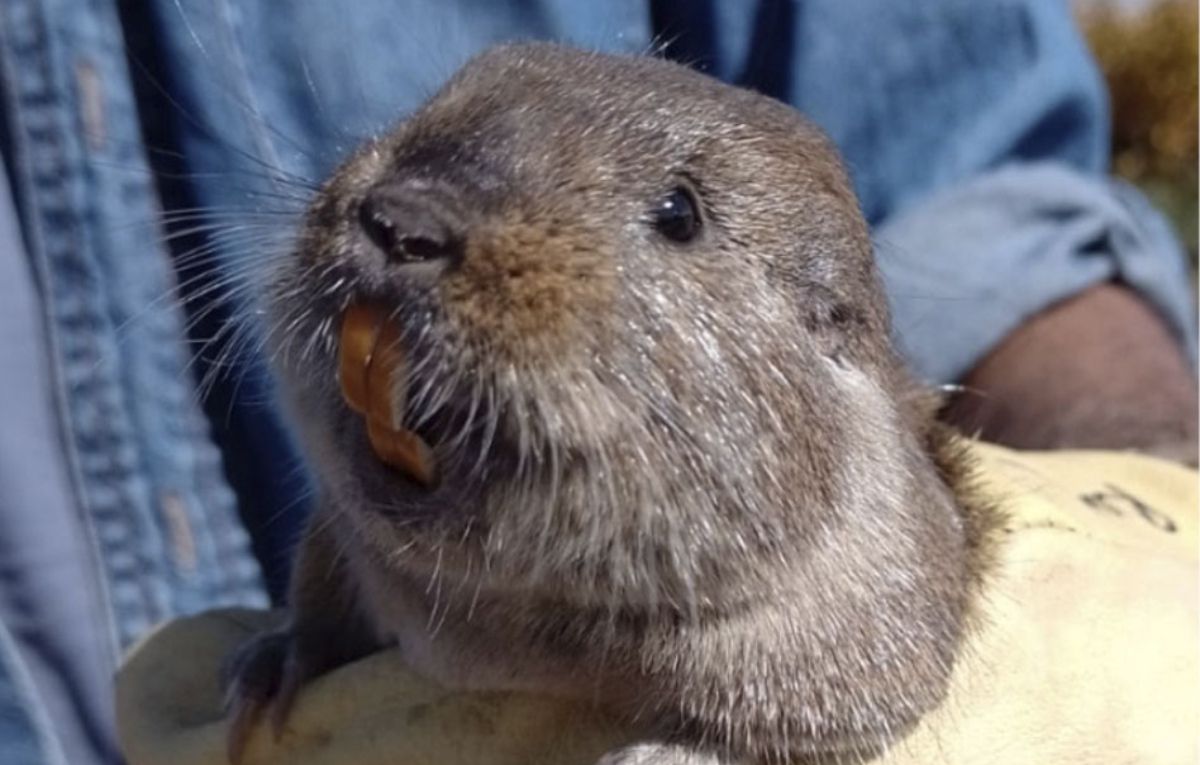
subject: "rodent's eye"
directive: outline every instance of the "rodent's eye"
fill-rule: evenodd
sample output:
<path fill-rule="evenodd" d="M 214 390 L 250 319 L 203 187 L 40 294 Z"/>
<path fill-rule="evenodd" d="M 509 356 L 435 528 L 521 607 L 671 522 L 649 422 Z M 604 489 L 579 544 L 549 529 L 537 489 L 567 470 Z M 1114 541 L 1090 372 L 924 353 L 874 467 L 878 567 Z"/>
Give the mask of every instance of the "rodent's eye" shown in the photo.
<path fill-rule="evenodd" d="M 652 212 L 651 219 L 656 230 L 667 238 L 675 242 L 684 243 L 693 240 L 699 232 L 701 220 L 696 199 L 690 190 L 683 186 L 677 186 L 663 199 Z"/>

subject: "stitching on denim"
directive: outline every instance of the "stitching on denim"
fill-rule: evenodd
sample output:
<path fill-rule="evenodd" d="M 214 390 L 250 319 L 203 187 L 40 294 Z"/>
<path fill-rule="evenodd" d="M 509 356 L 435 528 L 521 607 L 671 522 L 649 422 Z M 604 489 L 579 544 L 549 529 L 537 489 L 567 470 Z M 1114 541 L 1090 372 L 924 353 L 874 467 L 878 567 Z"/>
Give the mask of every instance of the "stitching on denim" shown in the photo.
<path fill-rule="evenodd" d="M 54 727 L 47 714 L 44 704 L 39 702 L 39 694 L 33 681 L 20 657 L 20 653 L 7 629 L 0 625 L 0 688 L 11 690 L 16 699 L 24 702 L 16 705 L 19 711 L 26 713 L 25 720 L 37 740 L 40 756 L 36 761 L 45 765 L 66 765 L 65 755 L 57 738 L 53 733 Z M 9 754 L 16 742 L 7 740 L 2 742 Z"/>

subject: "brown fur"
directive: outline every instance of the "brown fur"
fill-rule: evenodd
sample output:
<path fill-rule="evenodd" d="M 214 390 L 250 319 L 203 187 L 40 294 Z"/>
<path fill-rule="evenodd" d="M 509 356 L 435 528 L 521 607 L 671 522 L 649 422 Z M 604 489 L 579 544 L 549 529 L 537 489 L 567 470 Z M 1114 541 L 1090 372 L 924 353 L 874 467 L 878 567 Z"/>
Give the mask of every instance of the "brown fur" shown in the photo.
<path fill-rule="evenodd" d="M 282 384 L 325 493 L 312 530 L 295 582 L 292 625 L 284 634 L 283 692 L 236 685 L 234 694 L 286 704 L 292 687 L 332 665 L 330 646 L 397 644 L 414 668 L 453 688 L 518 688 L 591 700 L 626 717 L 644 733 L 645 744 L 609 754 L 605 762 L 773 762 L 804 755 L 867 754 L 894 741 L 943 698 L 993 521 L 966 486 L 966 464 L 952 437 L 933 424 L 935 401 L 915 388 L 888 343 L 889 325 L 866 227 L 835 152 L 820 132 L 784 105 L 660 60 L 584 53 L 546 44 L 496 48 L 471 61 L 423 109 L 348 160 L 314 204 L 295 259 L 277 277 L 271 306 Z M 341 402 L 335 382 L 335 319 L 349 301 L 369 298 L 393 304 L 411 362 L 407 422 L 432 442 L 443 482 L 429 491 L 396 476 L 372 457 L 360 424 Z M 467 233 L 461 262 L 415 268 L 391 265 L 364 240 L 353 211 L 373 184 L 413 178 L 448 200 Z M 703 211 L 700 237 L 683 245 L 663 238 L 647 220 L 653 205 L 680 182 L 695 187 Z M 268 653 L 250 646 L 241 665 Z"/>

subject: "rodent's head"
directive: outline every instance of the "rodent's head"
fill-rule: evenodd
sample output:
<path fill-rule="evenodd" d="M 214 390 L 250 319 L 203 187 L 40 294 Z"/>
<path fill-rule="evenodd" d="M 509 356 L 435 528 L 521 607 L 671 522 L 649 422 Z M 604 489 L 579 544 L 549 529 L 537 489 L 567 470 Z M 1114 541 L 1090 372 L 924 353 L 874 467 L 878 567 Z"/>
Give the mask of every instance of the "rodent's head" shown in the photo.
<path fill-rule="evenodd" d="M 902 380 L 889 347 L 885 301 L 877 283 L 866 226 L 835 152 L 821 133 L 785 105 L 656 58 L 601 56 L 538 43 L 496 48 L 472 60 L 418 112 L 352 156 L 325 186 L 308 216 L 297 254 L 275 281 L 270 315 L 286 348 L 275 355 L 307 445 L 333 501 L 363 533 L 415 566 L 435 559 L 444 572 L 491 571 L 488 586 L 528 587 L 579 597 L 704 601 L 740 586 L 755 569 L 745 562 L 813 540 L 839 519 L 832 509 L 893 488 L 913 448 L 899 399 Z M 406 423 L 433 447 L 442 481 L 435 489 L 420 488 L 372 459 L 360 421 L 347 410 L 336 389 L 334 357 L 338 319 L 347 304 L 364 299 L 389 306 L 402 330 L 408 363 Z"/>

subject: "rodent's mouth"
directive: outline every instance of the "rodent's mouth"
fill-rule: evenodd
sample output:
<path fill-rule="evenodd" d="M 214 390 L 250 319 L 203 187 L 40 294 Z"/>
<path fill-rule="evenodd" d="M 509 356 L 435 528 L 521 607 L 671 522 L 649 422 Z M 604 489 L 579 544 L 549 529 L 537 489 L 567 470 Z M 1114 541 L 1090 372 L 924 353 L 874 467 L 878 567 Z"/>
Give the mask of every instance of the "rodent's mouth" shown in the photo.
<path fill-rule="evenodd" d="M 508 452 L 501 438 L 498 413 L 488 400 L 477 391 L 469 396 L 460 390 L 437 386 L 410 363 L 398 319 L 388 309 L 367 304 L 353 304 L 343 312 L 338 355 L 338 382 L 342 397 L 339 428 L 350 441 L 345 445 L 379 467 L 380 476 L 387 484 L 403 489 L 405 495 L 431 497 L 449 491 L 457 493 L 488 476 L 494 477 Z"/>
<path fill-rule="evenodd" d="M 343 398 L 350 409 L 364 418 L 368 440 L 378 458 L 419 485 L 430 488 L 438 482 L 438 467 L 427 439 L 415 430 L 411 417 L 407 416 L 408 388 L 411 383 L 400 329 L 385 308 L 369 304 L 353 304 L 343 313 L 339 347 L 338 379 Z"/>
<path fill-rule="evenodd" d="M 515 473 L 516 451 L 503 435 L 492 416 L 480 411 L 470 418 L 464 408 L 446 408 L 429 417 L 415 417 L 411 411 L 405 415 L 405 427 L 429 447 L 429 457 L 436 466 L 436 479 L 428 482 L 383 460 L 370 439 L 366 420 L 343 402 L 338 402 L 332 425 L 335 447 L 348 458 L 342 463 L 349 471 L 339 477 L 353 482 L 369 501 L 363 506 L 374 512 L 411 521 L 444 519 L 445 510 L 453 508 L 465 510 L 475 506 L 470 500 L 478 498 Z"/>

